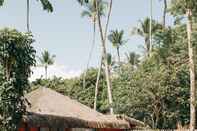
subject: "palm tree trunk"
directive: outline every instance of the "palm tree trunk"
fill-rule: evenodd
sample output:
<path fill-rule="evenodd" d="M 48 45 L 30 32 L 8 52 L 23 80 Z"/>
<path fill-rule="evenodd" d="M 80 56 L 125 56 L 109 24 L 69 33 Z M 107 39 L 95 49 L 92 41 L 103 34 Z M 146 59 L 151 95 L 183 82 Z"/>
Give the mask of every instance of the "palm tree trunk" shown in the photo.
<path fill-rule="evenodd" d="M 30 32 L 29 21 L 30 17 L 29 19 L 30 10 L 29 6 L 30 8 L 30 4 L 29 0 L 27 0 L 27 16 L 26 21 L 27 19 L 26 23 L 27 21 L 26 25 L 27 23 L 27 32 Z"/>
<path fill-rule="evenodd" d="M 120 56 L 119 47 L 117 47 L 117 51 L 118 59 L 119 66 L 121 64 L 120 60 Z"/>
<path fill-rule="evenodd" d="M 109 66 L 107 60 L 107 54 L 106 45 L 105 40 L 106 42 L 107 31 L 109 20 L 110 17 L 109 17 L 111 13 L 111 10 L 109 10 L 107 22 L 105 30 L 106 34 L 104 35 L 103 36 L 103 31 L 101 21 L 101 17 L 99 11 L 99 4 L 98 0 L 96 0 L 97 15 L 98 19 L 98 23 L 100 34 L 101 39 L 102 43 L 102 52 L 104 59 L 105 66 L 105 70 L 107 85 L 108 96 L 110 107 L 110 113 L 113 114 L 113 110 L 112 106 L 113 102 L 112 97 L 111 87 L 111 83 L 109 71 Z M 112 4 L 112 0 L 111 0 L 110 4 L 110 8 Z"/>
<path fill-rule="evenodd" d="M 110 0 L 110 4 L 108 13 L 107 22 L 105 26 L 105 31 L 104 38 L 106 42 L 108 28 L 109 26 L 109 22 L 112 10 L 112 6 L 113 2 L 114 1 Z"/>
<path fill-rule="evenodd" d="M 163 24 L 162 22 L 163 26 L 164 28 L 166 24 L 166 19 L 167 7 L 167 0 L 163 0 L 164 4 L 163 17 Z"/>
<path fill-rule="evenodd" d="M 96 84 L 95 91 L 94 105 L 94 110 L 96 110 L 97 104 L 97 102 L 98 90 L 100 77 L 102 68 L 102 64 L 103 56 L 101 56 L 101 59 L 99 68 L 97 76 Z"/>
<path fill-rule="evenodd" d="M 45 67 L 45 79 L 49 78 L 47 76 L 47 71 L 48 67 L 46 65 Z"/>
<path fill-rule="evenodd" d="M 92 45 L 89 56 L 87 66 L 84 74 L 83 81 L 83 85 L 84 89 L 86 85 L 86 79 L 87 71 L 89 67 L 90 62 L 93 52 L 95 45 L 96 29 L 96 23 L 97 22 L 93 21 L 93 38 Z"/>
<path fill-rule="evenodd" d="M 187 19 L 188 17 L 187 24 L 187 30 L 188 44 L 189 60 L 190 77 L 190 131 L 194 131 L 195 129 L 195 121 L 196 123 L 195 115 L 196 117 L 195 110 L 196 105 L 195 102 L 196 93 L 195 84 L 195 71 L 194 58 L 194 54 L 192 42 L 192 13 L 191 9 L 187 9 Z"/>
<path fill-rule="evenodd" d="M 149 35 L 150 46 L 149 53 L 148 51 L 149 55 L 150 55 L 152 51 L 152 16 L 153 8 L 152 10 L 153 4 L 153 0 L 150 0 L 150 20 L 149 25 L 150 23 L 149 27 L 150 25 L 149 29 L 149 33 L 150 37 Z"/>
<path fill-rule="evenodd" d="M 150 39 L 149 41 L 150 38 L 149 37 L 145 37 L 145 52 L 146 50 L 145 54 L 147 58 L 148 57 L 150 56 L 150 50 L 151 46 L 150 48 L 151 44 L 150 46 Z"/>

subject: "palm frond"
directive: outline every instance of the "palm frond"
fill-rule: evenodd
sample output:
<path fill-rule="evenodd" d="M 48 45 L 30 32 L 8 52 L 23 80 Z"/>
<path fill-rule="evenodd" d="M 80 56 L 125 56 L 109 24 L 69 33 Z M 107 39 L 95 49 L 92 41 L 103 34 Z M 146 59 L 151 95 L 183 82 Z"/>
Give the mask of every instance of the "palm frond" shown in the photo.
<path fill-rule="evenodd" d="M 4 0 L 0 0 L 0 5 L 1 7 L 4 3 Z"/>
<path fill-rule="evenodd" d="M 45 10 L 49 12 L 53 12 L 53 7 L 51 3 L 47 0 L 39 0 L 41 3 L 43 7 L 43 10 Z"/>
<path fill-rule="evenodd" d="M 91 18 L 92 16 L 91 12 L 87 11 L 89 10 L 85 10 L 81 12 L 81 17 L 86 17 L 86 16 Z"/>
<path fill-rule="evenodd" d="M 89 3 L 89 0 L 78 0 L 76 1 L 82 5 Z"/>
<path fill-rule="evenodd" d="M 55 55 L 51 55 L 48 51 L 45 50 L 45 51 L 41 53 L 41 57 L 38 57 L 41 64 L 44 65 L 50 65 L 54 64 L 54 59 L 56 56 Z"/>

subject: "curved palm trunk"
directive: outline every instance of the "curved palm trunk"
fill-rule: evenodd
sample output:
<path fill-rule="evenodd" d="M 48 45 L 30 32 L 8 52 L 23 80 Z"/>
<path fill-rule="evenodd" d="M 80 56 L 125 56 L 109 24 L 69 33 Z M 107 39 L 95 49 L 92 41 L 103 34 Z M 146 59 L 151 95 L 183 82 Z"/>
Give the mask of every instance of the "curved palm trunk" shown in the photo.
<path fill-rule="evenodd" d="M 167 0 L 163 0 L 164 4 L 163 17 L 163 23 L 162 21 L 163 26 L 164 28 L 166 24 L 166 20 L 167 8 Z"/>
<path fill-rule="evenodd" d="M 97 104 L 97 102 L 98 90 L 100 77 L 102 68 L 102 63 L 103 57 L 101 57 L 101 59 L 98 72 L 97 77 L 96 83 L 95 92 L 94 105 L 94 110 L 96 110 Z"/>
<path fill-rule="evenodd" d="M 99 4 L 98 0 L 96 0 L 96 7 L 97 11 L 98 23 L 100 34 L 101 39 L 102 43 L 102 52 L 104 59 L 105 66 L 105 70 L 107 85 L 108 96 L 110 107 L 110 113 L 113 114 L 113 110 L 112 106 L 113 102 L 112 97 L 111 87 L 111 83 L 109 71 L 109 66 L 107 61 L 107 57 L 106 42 L 105 43 L 106 39 L 108 26 L 109 22 L 110 14 L 111 14 L 112 0 L 110 2 L 110 7 L 109 9 L 107 22 L 105 30 L 105 34 L 103 34 L 103 31 L 101 21 L 101 17 L 99 11 Z"/>
<path fill-rule="evenodd" d="M 28 7 L 30 7 L 30 3 L 29 0 L 27 0 L 27 16 L 26 20 L 27 24 L 26 22 L 27 26 L 27 32 L 30 32 L 29 19 L 30 19 L 29 16 L 30 12 L 30 8 Z"/>
<path fill-rule="evenodd" d="M 196 103 L 195 105 L 196 98 L 195 100 L 196 95 L 195 82 L 195 71 L 194 58 L 194 54 L 192 42 L 192 13 L 191 9 L 187 9 L 187 18 L 188 16 L 187 25 L 187 30 L 188 44 L 189 60 L 190 77 L 190 131 L 194 131 L 195 129 L 195 124 L 196 120 L 195 117 L 196 115 L 195 111 Z"/>
<path fill-rule="evenodd" d="M 90 62 L 93 52 L 95 44 L 96 30 L 96 23 L 94 20 L 93 25 L 93 38 L 92 45 L 89 56 L 87 65 L 84 75 L 83 82 L 83 86 L 85 89 L 86 83 L 86 79 L 87 71 L 89 67 Z"/>

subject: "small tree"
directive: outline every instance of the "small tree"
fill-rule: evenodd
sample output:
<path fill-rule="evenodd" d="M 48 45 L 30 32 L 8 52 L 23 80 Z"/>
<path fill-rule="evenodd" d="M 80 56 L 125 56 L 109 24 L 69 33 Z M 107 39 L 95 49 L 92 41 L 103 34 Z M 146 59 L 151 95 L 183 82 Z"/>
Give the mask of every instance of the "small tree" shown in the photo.
<path fill-rule="evenodd" d="M 118 62 L 120 65 L 120 60 L 121 62 L 120 57 L 120 47 L 126 43 L 126 40 L 123 39 L 124 31 L 123 30 L 119 31 L 116 29 L 117 30 L 113 30 L 112 29 L 111 34 L 108 35 L 108 38 L 109 40 L 112 44 L 115 49 L 116 47 L 118 58 Z"/>
<path fill-rule="evenodd" d="M 0 127 L 5 131 L 16 131 L 18 125 L 21 120 L 22 116 L 26 111 L 26 101 L 24 97 L 25 92 L 30 89 L 30 87 L 28 81 L 28 76 L 29 78 L 31 72 L 30 67 L 34 65 L 35 63 L 35 51 L 32 45 L 33 41 L 32 36 L 31 34 L 27 34 L 21 33 L 16 30 L 8 29 L 2 29 L 4 30 L 0 30 L 0 117 L 1 115 L 0 122 Z"/>
<path fill-rule="evenodd" d="M 53 65 L 54 63 L 54 61 L 55 55 L 51 55 L 48 51 L 44 50 L 46 51 L 42 52 L 41 57 L 39 57 L 40 63 L 44 66 L 45 70 L 45 77 L 47 80 L 48 67 L 49 65 Z"/>

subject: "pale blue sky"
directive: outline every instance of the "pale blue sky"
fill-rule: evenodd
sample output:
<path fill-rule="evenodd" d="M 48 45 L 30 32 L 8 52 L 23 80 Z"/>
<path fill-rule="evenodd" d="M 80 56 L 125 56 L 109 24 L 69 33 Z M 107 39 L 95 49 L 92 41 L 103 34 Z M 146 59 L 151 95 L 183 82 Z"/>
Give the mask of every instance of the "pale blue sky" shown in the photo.
<path fill-rule="evenodd" d="M 90 50 L 92 35 L 92 30 L 90 22 L 87 18 L 81 18 L 80 13 L 82 9 L 78 3 L 74 0 L 51 0 L 54 6 L 54 12 L 50 14 L 42 10 L 40 3 L 35 0 L 31 0 L 31 30 L 36 40 L 34 46 L 39 54 L 42 50 L 46 49 L 50 51 L 51 53 L 56 55 L 56 63 L 63 65 L 73 70 L 80 70 L 84 69 L 87 62 L 89 50 Z M 127 44 L 127 48 L 123 47 L 121 55 L 124 56 L 124 52 L 129 51 L 140 51 L 139 46 L 140 44 L 144 44 L 142 38 L 136 36 L 132 37 L 129 36 L 129 32 L 132 27 L 136 26 L 139 20 L 149 15 L 149 0 L 114 0 L 112 15 L 110 22 L 109 30 L 117 28 L 120 29 L 124 29 L 126 34 L 124 39 L 129 39 Z M 0 8 L 0 27 L 10 27 L 15 28 L 21 31 L 26 31 L 26 0 L 4 0 L 6 1 L 4 6 Z M 159 0 L 154 0 L 153 18 L 158 19 L 162 17 L 162 2 L 159 2 Z M 99 64 L 100 46 L 98 41 L 91 62 L 91 66 L 95 66 Z M 114 50 L 108 42 L 107 49 L 115 55 L 115 48 Z"/>

